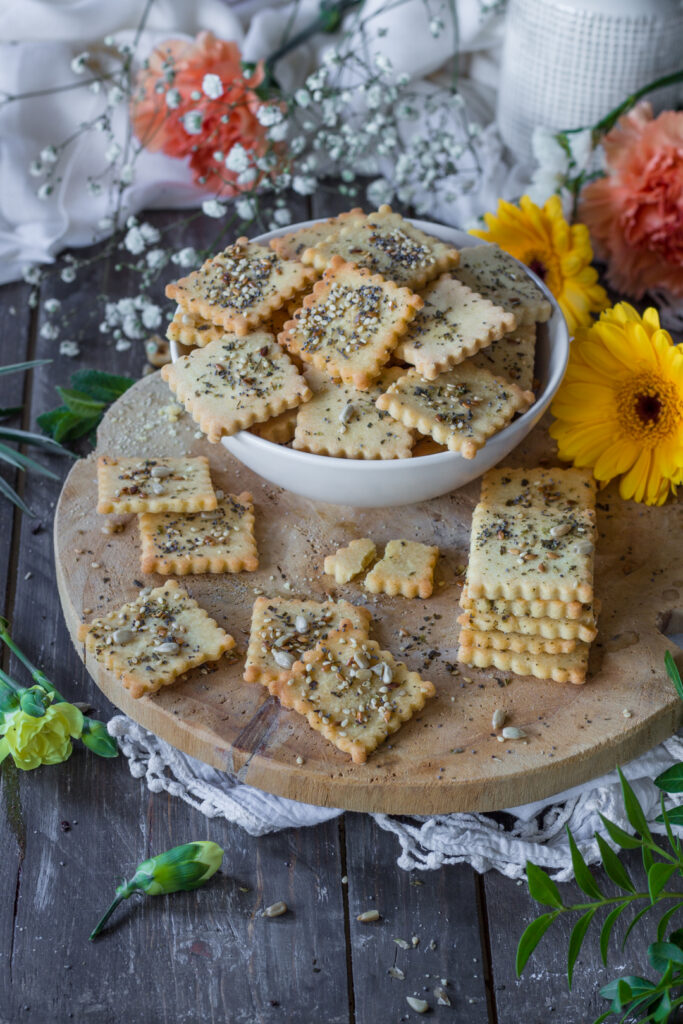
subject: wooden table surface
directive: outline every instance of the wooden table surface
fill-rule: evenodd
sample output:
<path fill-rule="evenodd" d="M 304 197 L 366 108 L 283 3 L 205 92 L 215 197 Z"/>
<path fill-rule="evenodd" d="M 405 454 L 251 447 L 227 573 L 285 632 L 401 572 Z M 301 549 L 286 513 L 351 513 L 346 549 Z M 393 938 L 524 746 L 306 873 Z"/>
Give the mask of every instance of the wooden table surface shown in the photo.
<path fill-rule="evenodd" d="M 321 826 L 253 838 L 225 821 L 209 820 L 178 799 L 150 793 L 142 780 L 131 778 L 125 759 L 101 760 L 80 746 L 66 764 L 23 773 L 6 760 L 0 770 L 0 1024 L 84 1022 L 142 1024 L 229 1022 L 236 1024 L 381 1024 L 418 1019 L 405 997 L 419 995 L 431 1003 L 430 1019 L 461 1024 L 587 1024 L 607 1007 L 596 991 L 620 970 L 637 974 L 646 970 L 646 935 L 637 928 L 624 953 L 615 953 L 605 970 L 593 940 L 585 944 L 569 994 L 564 970 L 571 921 L 551 929 L 520 981 L 513 972 L 516 943 L 526 923 L 540 912 L 523 885 L 493 872 L 480 876 L 465 864 L 412 874 L 398 868 L 399 844 L 368 817 L 351 813 Z M 93 294 L 120 298 L 138 291 L 126 272 L 113 273 L 114 259 L 93 262 L 71 285 L 54 276 L 43 287 L 38 308 L 28 308 L 29 286 L 19 282 L 0 289 L 1 364 L 51 356 L 55 361 L 26 377 L 0 376 L 0 407 L 24 403 L 23 426 L 34 429 L 37 414 L 58 404 L 55 385 L 67 385 L 70 374 L 83 365 L 138 377 L 146 363 L 142 341 L 119 353 L 110 337 L 99 332 Z M 89 701 L 105 721 L 116 711 L 91 682 L 70 642 L 60 610 L 53 563 L 51 519 L 62 483 L 32 475 L 17 484 L 36 518 L 19 515 L 6 501 L 0 502 L 0 594 L 16 640 L 52 678 L 68 699 Z M 129 901 L 120 908 L 106 934 L 94 944 L 87 937 L 120 879 L 145 858 L 179 843 L 211 838 L 226 849 L 221 872 L 199 892 Z M 54 295 L 82 337 L 80 358 L 59 357 L 57 342 L 42 338 L 42 301 Z M 205 245 L 220 226 L 203 220 L 196 226 L 169 229 L 164 245 Z M 295 219 L 330 215 L 344 207 L 332 194 L 289 203 Z M 275 920 L 259 916 L 262 908 L 284 899 L 291 912 Z M 445 978 L 451 1006 L 438 1006 L 432 990 Z M 40 458 L 64 479 L 68 468 L 65 458 Z M 374 924 L 358 923 L 358 913 L 377 907 L 382 919 Z M 180 215 L 151 214 L 147 219 L 163 227 Z M 393 940 L 419 938 L 417 947 L 402 951 Z M 394 964 L 405 972 L 405 980 L 394 980 L 386 971 Z M 13 658 L 3 663 L 15 677 L 24 678 Z M 626 860 L 636 879 L 643 876 L 633 855 Z M 578 892 L 573 884 L 562 887 L 568 901 Z"/>

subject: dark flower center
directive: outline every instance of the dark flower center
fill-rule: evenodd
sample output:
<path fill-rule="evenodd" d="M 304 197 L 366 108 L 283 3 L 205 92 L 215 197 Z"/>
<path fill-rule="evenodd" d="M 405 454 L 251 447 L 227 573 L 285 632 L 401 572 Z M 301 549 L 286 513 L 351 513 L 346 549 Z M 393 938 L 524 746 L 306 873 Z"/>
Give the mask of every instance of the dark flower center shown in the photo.
<path fill-rule="evenodd" d="M 635 396 L 635 410 L 636 414 L 643 423 L 649 425 L 656 423 L 658 421 L 662 408 L 660 397 L 656 394 L 641 393 Z"/>
<path fill-rule="evenodd" d="M 548 271 L 546 266 L 538 259 L 533 259 L 529 264 L 529 268 L 543 281 L 545 282 L 547 273 Z"/>

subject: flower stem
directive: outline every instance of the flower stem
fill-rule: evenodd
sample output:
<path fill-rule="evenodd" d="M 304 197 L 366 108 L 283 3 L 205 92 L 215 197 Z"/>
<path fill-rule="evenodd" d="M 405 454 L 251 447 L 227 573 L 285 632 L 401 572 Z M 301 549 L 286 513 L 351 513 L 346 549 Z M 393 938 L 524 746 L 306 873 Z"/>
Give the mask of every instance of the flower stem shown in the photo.
<path fill-rule="evenodd" d="M 629 110 L 642 98 L 651 92 L 683 82 L 683 69 L 659 78 L 648 83 L 630 95 L 621 103 L 593 126 L 586 126 L 565 130 L 562 134 L 573 134 L 588 130 L 592 132 L 595 145 L 600 137 L 610 131 L 621 116 Z"/>
<path fill-rule="evenodd" d="M 266 59 L 264 64 L 265 84 L 273 83 L 273 67 L 277 62 L 312 36 L 319 32 L 334 32 L 339 26 L 346 11 L 360 4 L 363 0 L 340 0 L 336 3 L 326 3 L 322 1 L 319 15 L 314 20 L 288 40 Z"/>
<path fill-rule="evenodd" d="M 121 895 L 117 895 L 112 902 L 89 936 L 89 941 L 93 941 L 101 932 L 114 911 L 123 900 L 128 897 Z"/>
<path fill-rule="evenodd" d="M 41 686 L 58 701 L 64 701 L 64 699 L 44 673 L 34 665 L 13 640 L 9 632 L 9 622 L 4 618 L 0 617 L 0 641 L 4 642 L 7 646 L 30 672 L 35 682 Z"/>

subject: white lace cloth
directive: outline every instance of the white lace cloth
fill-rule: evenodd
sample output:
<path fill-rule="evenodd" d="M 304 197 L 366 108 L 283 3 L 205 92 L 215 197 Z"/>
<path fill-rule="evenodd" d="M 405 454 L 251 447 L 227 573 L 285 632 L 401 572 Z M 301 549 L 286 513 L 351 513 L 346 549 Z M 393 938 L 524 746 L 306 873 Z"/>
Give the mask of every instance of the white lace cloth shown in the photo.
<path fill-rule="evenodd" d="M 427 817 L 372 814 L 379 827 L 396 835 L 400 846 L 399 866 L 404 869 L 435 869 L 447 864 L 468 863 L 480 873 L 494 868 L 509 878 L 524 878 L 527 859 L 546 868 L 560 882 L 573 877 L 566 827 L 569 826 L 588 864 L 599 860 L 595 831 L 605 831 L 599 816 L 600 812 L 628 830 L 616 771 L 605 776 L 542 801 L 506 810 L 509 820 L 503 825 L 487 814 L 460 813 Z M 116 737 L 134 778 L 144 778 L 150 790 L 177 796 L 209 817 L 221 817 L 256 836 L 287 828 L 313 826 L 343 814 L 341 810 L 312 806 L 268 794 L 243 784 L 231 776 L 183 754 L 121 714 L 108 723 L 109 732 Z M 660 792 L 651 781 L 674 762 L 683 760 L 683 738 L 676 735 L 623 768 L 640 801 L 653 832 L 664 833 L 664 827 L 655 821 L 660 811 Z"/>

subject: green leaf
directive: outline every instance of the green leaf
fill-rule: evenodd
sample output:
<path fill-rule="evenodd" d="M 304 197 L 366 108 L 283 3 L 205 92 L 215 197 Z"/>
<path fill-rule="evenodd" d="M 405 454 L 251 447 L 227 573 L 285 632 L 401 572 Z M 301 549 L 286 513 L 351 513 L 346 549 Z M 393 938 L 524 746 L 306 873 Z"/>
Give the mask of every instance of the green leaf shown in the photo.
<path fill-rule="evenodd" d="M 54 480 L 59 480 L 58 476 L 50 470 L 28 456 L 5 445 L 0 442 L 0 460 L 22 470 L 34 472 Z"/>
<path fill-rule="evenodd" d="M 632 836 L 609 819 L 600 814 L 600 817 L 610 838 L 619 846 L 624 849 L 636 849 L 642 847 L 642 841 L 637 837 Z"/>
<path fill-rule="evenodd" d="M 679 793 L 683 792 L 683 762 L 677 762 L 654 779 L 654 784 L 663 791 L 669 793 Z"/>
<path fill-rule="evenodd" d="M 25 371 L 36 367 L 50 364 L 53 360 L 49 359 L 38 359 L 40 360 L 35 360 L 1 366 L 0 367 L 0 375 L 10 374 Z"/>
<path fill-rule="evenodd" d="M 670 934 L 668 941 L 676 945 L 683 950 L 683 928 L 679 928 Z M 669 918 L 671 915 L 671 911 L 667 912 Z"/>
<path fill-rule="evenodd" d="M 70 453 L 50 439 L 38 434 L 20 429 L 0 426 L 0 438 L 43 448 L 55 454 L 70 455 Z"/>
<path fill-rule="evenodd" d="M 57 442 L 76 440 L 97 427 L 100 419 L 100 415 L 84 418 L 79 417 L 68 410 L 66 406 L 62 406 L 37 416 L 38 425 Z"/>
<path fill-rule="evenodd" d="M 602 899 L 603 895 L 598 886 L 579 849 L 569 828 L 567 826 L 567 831 L 573 868 L 577 883 L 584 893 L 597 899 Z"/>
<path fill-rule="evenodd" d="M 654 857 L 652 851 L 649 847 L 644 845 L 641 852 L 642 856 L 643 866 L 647 874 L 654 863 Z"/>
<path fill-rule="evenodd" d="M 518 978 L 523 971 L 529 958 L 545 933 L 558 915 L 557 911 L 544 914 L 533 920 L 527 927 L 520 938 L 516 955 L 516 973 Z"/>
<path fill-rule="evenodd" d="M 600 852 L 604 868 L 611 880 L 621 888 L 631 893 L 635 893 L 636 889 L 628 873 L 616 854 L 601 836 L 597 833 L 596 838 Z"/>
<path fill-rule="evenodd" d="M 666 811 L 666 816 L 672 825 L 683 826 L 683 805 L 671 808 Z M 655 821 L 664 823 L 665 820 L 663 815 L 659 815 Z"/>
<path fill-rule="evenodd" d="M 669 879 L 679 868 L 679 864 L 672 864 L 657 862 L 652 864 L 648 872 L 648 889 L 653 903 L 666 884 Z"/>
<path fill-rule="evenodd" d="M 20 704 L 21 710 L 31 717 L 44 717 L 46 712 L 46 701 L 47 695 L 41 688 L 35 687 L 36 688 L 26 689 L 20 694 Z"/>
<path fill-rule="evenodd" d="M 613 980 L 599 990 L 599 994 L 604 998 L 609 1000 L 613 1000 L 622 993 L 626 997 L 622 999 L 622 1003 L 634 998 L 638 998 L 656 988 L 655 984 L 648 979 L 636 976 L 627 976 L 623 978 Z M 614 1009 L 620 1010 L 624 1006 L 619 1006 Z"/>
<path fill-rule="evenodd" d="M 667 1021 L 672 1010 L 670 995 L 670 991 L 665 991 L 662 996 L 652 1016 L 652 1020 L 656 1022 L 662 1022 Z"/>
<path fill-rule="evenodd" d="M 633 929 L 643 916 L 648 912 L 653 909 L 653 904 L 649 903 L 637 913 L 629 924 L 621 944 L 622 952 L 625 947 L 627 941 Z"/>
<path fill-rule="evenodd" d="M 542 904 L 562 909 L 563 903 L 557 886 L 544 870 L 531 862 L 527 861 L 526 868 L 529 892 L 533 899 Z"/>
<path fill-rule="evenodd" d="M 0 408 L 0 418 L 7 418 L 16 414 L 22 411 L 23 406 L 17 406 L 13 407 L 4 407 Z"/>
<path fill-rule="evenodd" d="M 614 926 L 618 918 L 623 912 L 629 904 L 625 902 L 613 909 L 606 918 L 603 924 L 600 936 L 600 949 L 603 965 L 607 966 L 609 940 Z"/>
<path fill-rule="evenodd" d="M 668 942 L 655 942 L 648 947 L 648 958 L 655 969 L 660 972 L 665 971 L 669 963 L 683 965 L 683 949 L 674 943 Z"/>
<path fill-rule="evenodd" d="M 599 907 L 595 906 L 580 917 L 573 929 L 570 936 L 568 950 L 568 967 L 567 971 L 568 983 L 569 988 L 571 989 L 574 967 L 588 928 L 595 914 Z"/>
<path fill-rule="evenodd" d="M 29 516 L 33 516 L 34 514 L 11 486 L 0 476 L 0 494 L 6 497 L 16 505 L 21 511 Z"/>
<path fill-rule="evenodd" d="M 618 1005 L 617 1007 L 620 1011 L 626 1002 L 630 1001 L 632 997 L 632 990 L 629 983 L 626 979 L 620 979 L 617 984 L 617 988 L 616 1001 Z"/>
<path fill-rule="evenodd" d="M 132 378 L 107 373 L 90 369 L 83 369 L 75 372 L 71 377 L 71 383 L 73 388 L 87 395 L 93 399 L 109 404 L 116 400 L 130 388 L 135 382 Z"/>
<path fill-rule="evenodd" d="M 92 398 L 84 392 L 65 388 L 58 386 L 56 389 L 70 412 L 80 417 L 92 417 L 102 413 L 105 407 L 105 403 Z"/>
<path fill-rule="evenodd" d="M 680 699 L 683 700 L 683 681 L 670 651 L 667 650 L 665 654 L 665 665 L 668 676 L 675 688 Z"/>
<path fill-rule="evenodd" d="M 632 788 L 619 767 L 618 772 L 622 789 L 623 800 L 628 820 L 635 830 L 645 839 L 650 840 L 652 839 L 648 824 L 641 806 Z"/>

